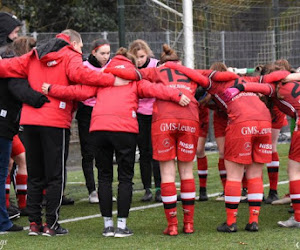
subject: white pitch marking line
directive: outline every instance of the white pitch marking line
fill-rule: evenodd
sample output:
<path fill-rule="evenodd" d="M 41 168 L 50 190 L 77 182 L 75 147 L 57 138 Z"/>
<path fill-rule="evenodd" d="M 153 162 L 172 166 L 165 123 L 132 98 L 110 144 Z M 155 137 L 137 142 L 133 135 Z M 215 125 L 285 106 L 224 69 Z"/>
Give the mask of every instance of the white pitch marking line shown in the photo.
<path fill-rule="evenodd" d="M 96 218 L 101 217 L 103 216 L 100 214 L 94 214 L 96 215 L 92 215 L 86 216 L 73 218 L 71 219 L 67 219 L 59 221 L 60 224 L 66 223 L 79 221 Z M 146 209 L 157 207 L 159 207 L 163 205 L 163 203 L 155 203 L 157 204 L 153 204 L 145 206 L 135 207 L 130 209 L 130 211 L 137 211 L 141 210 Z M 214 194 L 209 194 L 208 197 L 215 197 L 219 195 L 221 193 L 212 193 Z M 288 181 L 280 181 L 282 182 L 278 182 L 278 185 L 286 184 L 290 182 Z M 264 184 L 264 187 L 268 187 L 270 185 L 268 184 Z M 24 227 L 24 230 L 28 230 L 30 228 L 28 227 Z M 113 211 L 113 215 L 117 214 L 117 211 Z"/>

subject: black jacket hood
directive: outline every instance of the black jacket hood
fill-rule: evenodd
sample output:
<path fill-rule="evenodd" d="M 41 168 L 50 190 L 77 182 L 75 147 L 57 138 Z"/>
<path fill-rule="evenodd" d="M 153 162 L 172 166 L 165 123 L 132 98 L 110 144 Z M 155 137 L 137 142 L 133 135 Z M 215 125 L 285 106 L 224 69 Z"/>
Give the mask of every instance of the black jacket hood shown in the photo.
<path fill-rule="evenodd" d="M 57 52 L 64 47 L 70 45 L 68 42 L 62 39 L 58 38 L 55 38 L 48 40 L 44 43 L 42 43 L 36 48 L 37 54 L 39 59 L 41 59 L 46 55 L 52 52 Z"/>
<path fill-rule="evenodd" d="M 22 25 L 21 21 L 15 16 L 9 13 L 4 12 L 0 12 L 0 46 L 3 46 L 11 42 L 12 42 L 8 37 L 9 34 L 17 27 Z"/>

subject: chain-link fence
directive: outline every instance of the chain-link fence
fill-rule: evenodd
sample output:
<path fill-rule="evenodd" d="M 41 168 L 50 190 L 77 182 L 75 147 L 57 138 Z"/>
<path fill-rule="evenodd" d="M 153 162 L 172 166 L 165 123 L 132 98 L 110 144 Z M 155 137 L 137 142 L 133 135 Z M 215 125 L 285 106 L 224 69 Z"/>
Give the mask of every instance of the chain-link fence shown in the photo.
<path fill-rule="evenodd" d="M 210 37 L 210 45 L 208 49 L 209 55 L 209 60 L 207 59 L 204 45 L 205 41 L 205 32 L 199 32 L 195 33 L 195 54 L 204 56 L 195 56 L 195 62 L 196 68 L 200 68 L 207 64 L 209 65 L 216 61 L 224 61 L 228 66 L 237 67 L 253 67 L 258 64 L 273 61 L 275 57 L 275 42 L 271 47 L 266 46 L 272 39 L 272 32 L 223 32 L 212 32 L 208 34 Z M 163 44 L 174 40 L 173 33 L 169 32 L 126 32 L 126 39 L 127 45 L 132 41 L 136 39 L 142 39 L 148 42 L 156 57 L 158 58 L 162 49 Z M 281 50 L 282 57 L 288 59 L 294 68 L 300 66 L 300 31 L 296 31 L 293 36 L 293 40 L 289 40 L 290 36 L 285 39 L 282 35 Z M 118 32 L 95 32 L 93 33 L 81 33 L 84 45 L 83 50 L 85 58 L 90 52 L 90 46 L 92 41 L 99 38 L 104 38 L 108 39 L 111 45 L 112 55 L 118 50 Z M 72 129 L 70 159 L 75 162 L 80 158 L 78 142 L 79 142 L 77 124 L 75 120 L 72 125 Z M 54 37 L 56 33 L 36 33 L 31 35 L 35 36 L 40 44 L 44 40 L 48 40 Z M 212 149 L 216 148 L 214 141 L 213 130 L 213 126 L 210 126 L 208 141 L 212 143 L 207 144 L 207 149 Z M 183 48 L 178 47 L 178 54 L 183 57 Z M 285 140 L 289 140 L 289 136 L 283 136 Z M 288 127 L 282 131 L 289 132 Z M 183 39 L 181 36 L 177 40 Z M 179 42 L 176 44 L 184 44 Z"/>

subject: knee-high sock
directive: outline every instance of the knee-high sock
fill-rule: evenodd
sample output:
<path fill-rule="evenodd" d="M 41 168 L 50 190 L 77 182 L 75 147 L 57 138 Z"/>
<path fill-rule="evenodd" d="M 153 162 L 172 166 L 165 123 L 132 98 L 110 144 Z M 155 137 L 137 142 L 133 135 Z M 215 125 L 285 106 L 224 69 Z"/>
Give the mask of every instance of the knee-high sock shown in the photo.
<path fill-rule="evenodd" d="M 200 190 L 206 190 L 207 182 L 208 167 L 207 158 L 205 155 L 203 158 L 197 158 L 197 162 L 198 172 L 199 182 Z"/>
<path fill-rule="evenodd" d="M 267 165 L 268 174 L 270 186 L 270 190 L 277 190 L 278 181 L 279 169 L 279 156 L 277 152 L 273 152 L 272 155 L 272 161 L 269 163 Z"/>
<path fill-rule="evenodd" d="M 6 197 L 5 195 L 6 199 L 6 207 L 8 208 L 10 205 L 10 200 L 9 202 L 10 194 L 10 190 L 11 180 L 10 175 L 9 173 L 6 179 L 6 183 L 5 185 Z"/>
<path fill-rule="evenodd" d="M 193 179 L 189 179 L 185 180 L 182 180 L 181 183 L 181 192 L 182 206 L 184 214 L 184 223 L 193 223 L 194 219 L 194 204 L 196 192 L 195 191 L 195 180 Z"/>
<path fill-rule="evenodd" d="M 224 159 L 220 158 L 219 159 L 218 166 L 220 178 L 222 183 L 223 189 L 224 190 L 225 190 L 226 178 L 227 174 L 225 166 Z"/>
<path fill-rule="evenodd" d="M 17 174 L 16 177 L 16 183 L 17 195 L 18 205 L 20 209 L 22 209 L 26 207 L 27 189 L 27 175 L 23 175 Z"/>
<path fill-rule="evenodd" d="M 226 182 L 225 191 L 225 203 L 227 218 L 227 225 L 232 225 L 232 223 L 236 223 L 236 218 L 238 210 L 238 206 L 240 201 L 241 195 L 241 182 L 239 181 L 231 181 L 227 180 Z"/>
<path fill-rule="evenodd" d="M 247 184 L 248 188 L 248 193 L 249 213 L 249 223 L 255 222 L 258 223 L 258 218 L 261 206 L 261 204 L 263 196 L 263 182 L 261 177 L 257 177 L 259 178 L 253 178 L 248 180 Z"/>
<path fill-rule="evenodd" d="M 296 221 L 300 222 L 300 180 L 293 180 L 295 181 L 290 181 L 290 196 L 292 201 L 292 205 L 294 210 L 294 217 Z"/>
<path fill-rule="evenodd" d="M 170 182 L 172 183 L 161 183 L 161 193 L 162 199 L 164 206 L 164 210 L 168 223 L 168 225 L 178 225 L 177 214 L 177 206 L 176 208 L 177 200 L 177 194 L 176 189 L 175 182 Z"/>

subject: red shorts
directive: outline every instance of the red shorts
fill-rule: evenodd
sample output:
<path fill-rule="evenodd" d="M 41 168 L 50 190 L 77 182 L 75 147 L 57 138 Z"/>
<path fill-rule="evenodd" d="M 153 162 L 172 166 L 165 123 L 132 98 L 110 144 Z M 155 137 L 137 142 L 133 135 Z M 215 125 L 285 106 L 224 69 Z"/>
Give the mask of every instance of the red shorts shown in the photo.
<path fill-rule="evenodd" d="M 25 149 L 22 142 L 21 141 L 18 135 L 15 135 L 13 138 L 12 145 L 12 150 L 11 155 L 12 159 L 13 157 L 18 155 L 26 151 L 25 150 Z"/>
<path fill-rule="evenodd" d="M 214 113 L 213 120 L 214 132 L 215 138 L 221 137 L 225 137 L 227 124 L 228 122 L 228 117 L 226 113 L 222 111 L 219 111 L 215 110 Z"/>
<path fill-rule="evenodd" d="M 152 123 L 152 137 L 153 155 L 153 159 L 160 161 L 168 161 L 176 158 L 180 161 L 187 162 L 193 161 L 196 152 L 198 139 L 199 135 L 199 123 L 196 121 L 187 120 L 171 119 L 166 119 L 164 120 L 160 120 Z"/>
<path fill-rule="evenodd" d="M 283 127 L 288 125 L 288 122 L 285 114 L 280 111 L 277 106 L 274 106 L 271 113 L 272 124 L 272 128 L 275 129 L 281 129 Z"/>
<path fill-rule="evenodd" d="M 289 154 L 289 159 L 299 162 L 300 162 L 300 131 L 294 131 L 292 135 L 290 147 Z"/>
<path fill-rule="evenodd" d="M 208 133 L 209 123 L 209 109 L 206 107 L 200 105 L 199 108 L 199 137 L 203 137 L 206 138 Z"/>
<path fill-rule="evenodd" d="M 265 121 L 248 121 L 240 123 L 229 125 L 226 130 L 225 143 L 225 149 L 224 158 L 230 161 L 242 164 L 250 164 L 253 162 L 262 163 L 266 163 L 271 162 L 272 158 L 272 147 L 271 126 L 271 122 Z"/>

